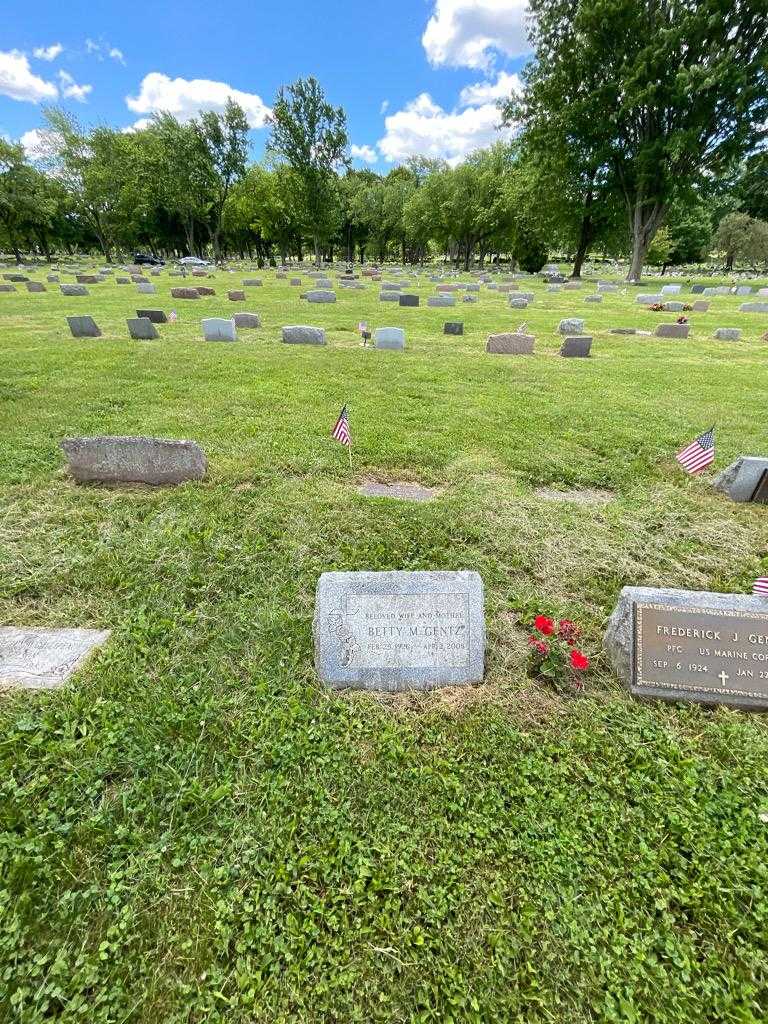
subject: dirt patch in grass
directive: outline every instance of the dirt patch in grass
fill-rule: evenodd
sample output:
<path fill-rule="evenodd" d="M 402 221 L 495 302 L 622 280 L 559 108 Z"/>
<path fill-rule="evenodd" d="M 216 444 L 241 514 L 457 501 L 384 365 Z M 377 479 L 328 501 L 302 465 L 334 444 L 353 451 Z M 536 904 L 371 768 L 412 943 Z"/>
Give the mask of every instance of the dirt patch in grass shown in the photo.
<path fill-rule="evenodd" d="M 523 688 L 501 687 L 491 682 L 466 686 L 448 686 L 427 690 L 415 690 L 394 692 L 358 690 L 353 689 L 336 691 L 335 696 L 351 702 L 368 702 L 372 701 L 396 715 L 425 715 L 437 712 L 452 717 L 459 717 L 480 707 L 491 705 L 501 708 L 516 721 L 532 725 L 545 723 L 555 717 L 565 716 L 569 713 L 572 700 L 547 690 L 531 680 Z"/>
<path fill-rule="evenodd" d="M 612 492 L 597 488 L 579 488 L 562 491 L 545 487 L 538 487 L 535 492 L 538 497 L 545 501 L 570 503 L 591 506 L 600 506 L 608 504 L 615 496 Z"/>

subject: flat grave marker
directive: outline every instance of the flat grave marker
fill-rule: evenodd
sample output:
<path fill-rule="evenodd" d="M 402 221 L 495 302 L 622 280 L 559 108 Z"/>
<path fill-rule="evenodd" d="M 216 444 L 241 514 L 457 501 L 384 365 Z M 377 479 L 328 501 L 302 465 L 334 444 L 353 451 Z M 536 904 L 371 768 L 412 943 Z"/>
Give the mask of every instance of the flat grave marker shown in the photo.
<path fill-rule="evenodd" d="M 708 704 L 722 704 L 747 710 L 768 710 L 768 602 L 760 597 L 658 588 L 624 587 L 608 625 L 603 643 L 614 669 L 633 695 L 675 701 L 683 700 Z"/>
<path fill-rule="evenodd" d="M 432 688 L 447 685 L 466 685 L 483 681 L 485 651 L 484 596 L 482 580 L 477 572 L 413 572 L 391 571 L 387 572 L 323 572 L 317 584 L 314 625 L 316 667 L 321 680 L 333 688 L 356 688 L 391 691 Z"/>
<path fill-rule="evenodd" d="M 56 688 L 65 683 L 85 662 L 92 653 L 106 642 L 111 630 L 0 627 L 0 686 L 17 687 L 34 690 Z"/>

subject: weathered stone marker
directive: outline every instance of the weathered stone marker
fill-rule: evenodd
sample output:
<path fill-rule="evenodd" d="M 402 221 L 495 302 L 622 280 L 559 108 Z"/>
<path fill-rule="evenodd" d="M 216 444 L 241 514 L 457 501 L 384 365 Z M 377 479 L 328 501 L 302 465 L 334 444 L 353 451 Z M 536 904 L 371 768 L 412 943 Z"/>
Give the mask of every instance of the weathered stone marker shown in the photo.
<path fill-rule="evenodd" d="M 314 624 L 316 668 L 321 679 L 334 689 L 348 687 L 393 691 L 431 688 L 447 685 L 465 685 L 482 681 L 484 668 L 485 630 L 483 607 L 483 584 L 478 573 L 470 571 L 444 572 L 330 572 L 322 574 L 317 585 Z"/>
<path fill-rule="evenodd" d="M 607 627 L 604 642 L 605 649 L 616 672 L 634 696 L 728 705 L 745 709 L 768 710 L 768 603 L 764 598 L 745 595 L 636 587 L 624 587 Z"/>
<path fill-rule="evenodd" d="M 322 345 L 326 345 L 325 330 L 322 328 L 305 325 L 290 325 L 282 327 L 282 342 L 290 344 L 299 344 Z"/>
<path fill-rule="evenodd" d="M 167 323 L 167 317 L 164 311 L 160 310 L 142 310 L 140 309 L 136 311 L 137 317 L 149 319 L 156 324 L 161 323 L 159 324 Z"/>
<path fill-rule="evenodd" d="M 375 349 L 402 350 L 405 348 L 405 333 L 404 329 L 395 327 L 379 327 L 374 332 L 374 345 Z"/>
<path fill-rule="evenodd" d="M 141 317 L 127 319 L 127 325 L 131 339 L 138 340 L 154 340 L 159 338 L 159 334 L 153 322 L 149 318 Z"/>
<path fill-rule="evenodd" d="M 204 338 L 207 341 L 214 341 L 235 342 L 237 338 L 235 323 L 232 319 L 216 318 L 204 318 L 201 322 Z"/>
<path fill-rule="evenodd" d="M 560 349 L 560 356 L 567 358 L 586 358 L 590 357 L 592 336 L 580 336 L 566 337 Z"/>
<path fill-rule="evenodd" d="M 55 688 L 63 684 L 87 659 L 94 650 L 104 644 L 110 635 L 110 630 L 28 628 L 0 627 L 0 686 L 11 686 L 33 689 Z"/>
<path fill-rule="evenodd" d="M 728 495 L 734 502 L 754 502 L 768 505 L 768 457 L 742 455 L 718 474 L 713 483 L 715 489 Z"/>
<path fill-rule="evenodd" d="M 253 329 L 261 327 L 261 320 L 259 315 L 251 312 L 240 312 L 233 315 L 234 324 L 236 328 Z"/>
<path fill-rule="evenodd" d="M 510 355 L 522 355 L 533 354 L 535 340 L 535 336 L 516 332 L 489 335 L 486 344 L 486 351 L 490 353 Z"/>
<path fill-rule="evenodd" d="M 66 439 L 60 443 L 68 458 L 70 472 L 77 482 L 128 483 L 144 483 L 158 486 L 179 484 L 185 481 L 204 479 L 207 469 L 207 460 L 201 447 L 192 440 L 171 440 L 138 436 L 98 436 Z"/>
<path fill-rule="evenodd" d="M 91 316 L 70 316 L 66 318 L 71 332 L 72 336 L 76 338 L 89 337 L 101 337 L 101 331 Z"/>
<path fill-rule="evenodd" d="M 655 336 L 666 338 L 678 338 L 683 339 L 689 336 L 690 325 L 686 323 L 676 323 L 672 324 L 660 324 L 656 327 Z"/>

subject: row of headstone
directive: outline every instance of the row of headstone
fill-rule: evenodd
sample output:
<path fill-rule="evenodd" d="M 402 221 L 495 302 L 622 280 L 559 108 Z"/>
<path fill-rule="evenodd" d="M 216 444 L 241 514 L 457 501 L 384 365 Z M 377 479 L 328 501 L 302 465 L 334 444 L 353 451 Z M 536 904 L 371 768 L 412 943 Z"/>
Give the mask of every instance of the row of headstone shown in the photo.
<path fill-rule="evenodd" d="M 313 625 L 316 672 L 329 688 L 398 691 L 478 684 L 484 679 L 486 640 L 483 581 L 476 571 L 322 572 L 317 583 Z M 630 693 L 639 698 L 729 706 L 749 710 L 768 710 L 768 604 L 763 597 L 632 586 L 623 588 L 604 635 L 604 646 L 609 662 Z M 0 632 L 0 684 L 39 689 L 61 686 L 109 638 L 110 630 L 42 630 L 1 627 Z M 143 474 L 161 483 L 200 479 L 205 475 L 205 457 L 195 442 L 174 442 L 148 438 L 81 438 L 66 442 L 71 463 L 85 483 L 105 473 L 122 482 L 125 468 L 141 466 Z"/>

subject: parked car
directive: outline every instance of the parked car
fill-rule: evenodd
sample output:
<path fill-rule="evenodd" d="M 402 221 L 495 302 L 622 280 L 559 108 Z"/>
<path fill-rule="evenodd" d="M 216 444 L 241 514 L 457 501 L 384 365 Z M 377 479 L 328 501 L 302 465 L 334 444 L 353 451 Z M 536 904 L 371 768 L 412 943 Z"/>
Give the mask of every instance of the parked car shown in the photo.
<path fill-rule="evenodd" d="M 162 259 L 153 255 L 144 253 L 135 253 L 133 259 L 134 265 L 144 265 L 161 266 L 166 262 Z"/>
<path fill-rule="evenodd" d="M 191 266 L 206 267 L 211 266 L 211 262 L 192 256 L 182 257 L 178 262 L 181 266 Z"/>

